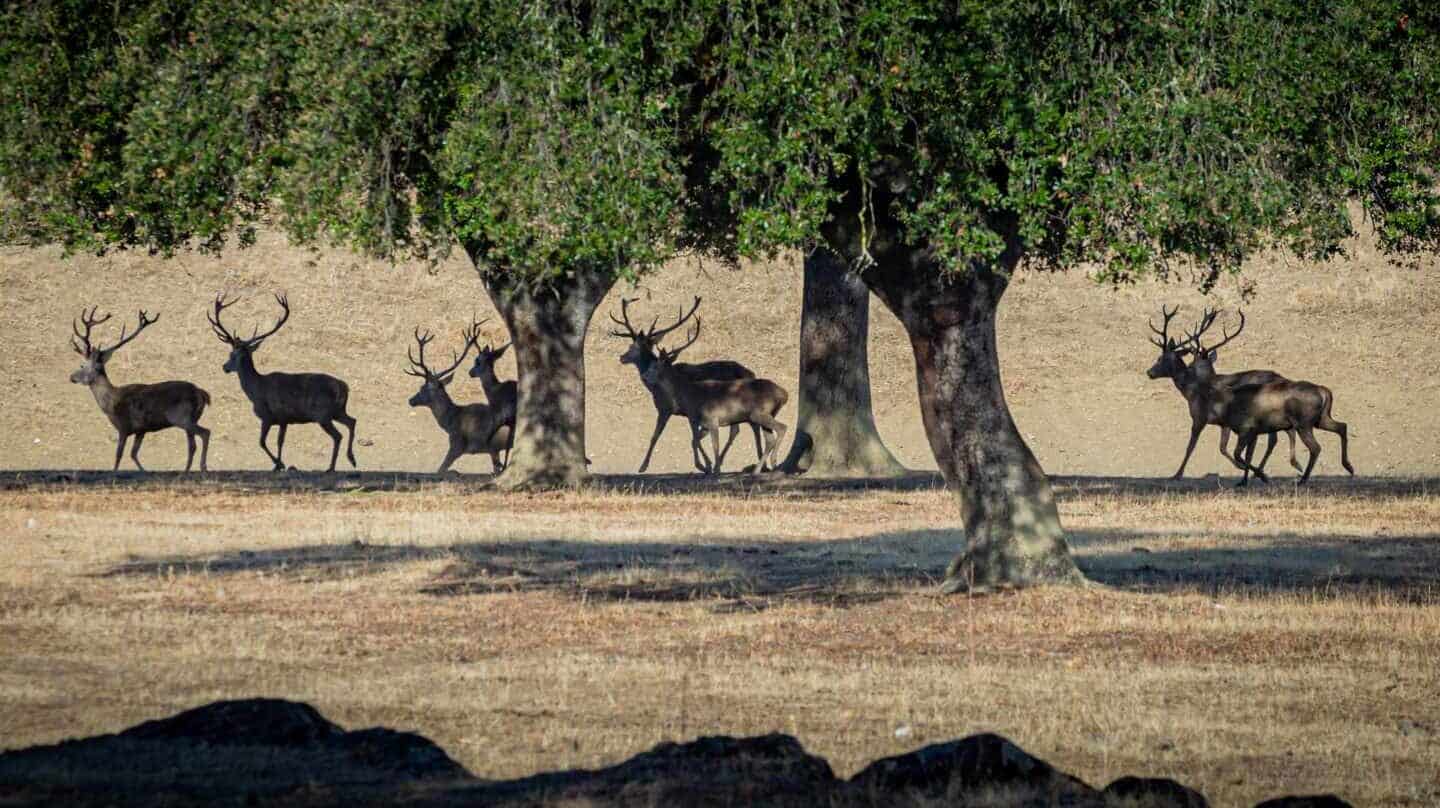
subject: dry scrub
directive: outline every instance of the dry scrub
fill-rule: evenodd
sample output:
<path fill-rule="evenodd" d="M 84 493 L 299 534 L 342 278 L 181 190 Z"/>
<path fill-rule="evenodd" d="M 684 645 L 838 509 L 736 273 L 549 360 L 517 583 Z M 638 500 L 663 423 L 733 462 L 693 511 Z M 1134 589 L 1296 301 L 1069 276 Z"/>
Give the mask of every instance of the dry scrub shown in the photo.
<path fill-rule="evenodd" d="M 1353 485 L 1328 479 L 1307 492 L 1283 484 L 1241 495 L 1202 480 L 1181 488 L 1083 478 L 1057 480 L 1065 521 L 1085 571 L 1106 586 L 972 598 L 934 598 L 929 591 L 956 544 L 953 501 L 925 480 L 869 491 L 781 484 L 714 492 L 662 480 L 637 494 L 633 478 L 579 493 L 504 497 L 459 481 L 365 478 L 336 490 L 274 487 L 262 476 L 206 482 L 139 481 L 27 484 L 0 492 L 0 720 L 6 748 L 108 731 L 214 699 L 258 695 L 305 699 L 345 726 L 384 724 L 425 733 L 482 778 L 615 762 L 666 738 L 789 731 L 848 776 L 865 760 L 985 729 L 1003 733 L 1052 763 L 1100 785 L 1124 773 L 1175 777 L 1232 806 L 1285 792 L 1334 790 L 1363 805 L 1431 805 L 1440 800 L 1440 535 L 1440 499 L 1424 481 Z"/>

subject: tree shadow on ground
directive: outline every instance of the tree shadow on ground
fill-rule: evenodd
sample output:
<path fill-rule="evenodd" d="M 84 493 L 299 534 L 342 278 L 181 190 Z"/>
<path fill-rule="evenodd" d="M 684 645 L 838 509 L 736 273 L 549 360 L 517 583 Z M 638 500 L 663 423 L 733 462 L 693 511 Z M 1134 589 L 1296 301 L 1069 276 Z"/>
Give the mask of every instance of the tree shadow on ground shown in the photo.
<path fill-rule="evenodd" d="M 202 473 L 75 470 L 0 470 L 0 491 L 40 491 L 48 489 L 129 490 L 155 489 L 241 493 L 325 493 L 406 492 L 432 490 L 443 485 L 448 492 L 465 493 L 493 490 L 493 475 L 384 472 L 223 471 Z M 1270 484 L 1255 483 L 1243 490 L 1232 487 L 1239 477 L 1211 475 L 1174 481 L 1168 478 L 1107 476 L 1051 476 L 1057 499 L 1064 501 L 1090 495 L 1177 496 L 1209 496 L 1229 492 L 1236 496 L 1264 496 L 1295 491 L 1377 498 L 1415 497 L 1440 495 L 1440 477 L 1315 477 L 1304 487 L 1295 486 L 1293 477 L 1280 477 Z M 842 497 L 866 491 L 927 491 L 945 487 L 939 472 L 921 472 L 890 478 L 827 479 L 771 474 L 726 473 L 713 478 L 698 474 L 634 474 L 592 475 L 585 485 L 592 490 L 639 495 L 695 494 L 731 494 L 749 496 L 805 497 L 815 499 Z"/>
<path fill-rule="evenodd" d="M 800 602 L 842 607 L 914 595 L 938 584 L 960 540 L 956 530 L 903 531 L 827 541 L 615 542 L 558 539 L 440 545 L 350 543 L 142 558 L 115 565 L 96 574 L 104 578 L 193 575 L 278 574 L 303 582 L 382 574 L 402 566 L 426 563 L 439 567 L 419 588 L 420 593 L 443 598 L 548 591 L 586 602 L 710 602 L 716 612 L 760 610 L 785 602 Z M 1216 595 L 1294 595 L 1318 598 L 1386 596 L 1407 603 L 1440 603 L 1440 534 L 1396 537 L 1339 534 L 1251 536 L 1217 536 L 1213 546 L 1171 548 L 1181 531 L 1075 530 L 1068 534 L 1080 567 L 1091 580 L 1119 590 L 1152 593 L 1198 592 Z"/>

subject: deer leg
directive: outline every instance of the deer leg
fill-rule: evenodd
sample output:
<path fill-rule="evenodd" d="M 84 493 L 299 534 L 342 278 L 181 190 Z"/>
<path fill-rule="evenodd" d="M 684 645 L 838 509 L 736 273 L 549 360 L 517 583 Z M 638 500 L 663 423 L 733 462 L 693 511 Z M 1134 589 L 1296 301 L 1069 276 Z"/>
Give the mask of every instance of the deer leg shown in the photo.
<path fill-rule="evenodd" d="M 210 444 L 211 430 L 200 425 L 196 424 L 193 430 L 200 436 L 201 442 L 201 451 L 200 468 L 201 472 L 208 472 L 208 449 Z"/>
<path fill-rule="evenodd" d="M 353 450 L 355 435 L 356 419 L 348 415 L 343 413 L 335 419 L 346 426 L 348 433 L 347 450 L 347 458 L 353 468 L 358 468 Z M 333 461 L 332 463 L 332 472 L 333 470 Z"/>
<path fill-rule="evenodd" d="M 712 470 L 713 474 L 719 475 L 721 470 L 720 461 L 721 453 L 719 441 L 719 423 L 708 425 L 708 430 L 711 437 L 712 449 L 715 459 Z"/>
<path fill-rule="evenodd" d="M 276 470 L 281 471 L 286 470 L 282 459 L 284 442 L 287 434 L 288 424 L 284 423 L 279 423 L 278 428 L 277 445 L 275 454 Z"/>
<path fill-rule="evenodd" d="M 757 463 L 763 464 L 763 459 L 764 455 L 762 437 L 761 438 L 762 428 L 752 422 L 751 426 L 756 448 L 757 456 Z"/>
<path fill-rule="evenodd" d="M 1352 477 L 1356 473 L 1348 458 L 1348 426 L 1343 422 L 1339 422 L 1329 415 L 1327 404 L 1327 410 L 1317 424 L 1320 429 L 1336 433 L 1340 437 L 1342 457 L 1342 465 Z"/>
<path fill-rule="evenodd" d="M 447 452 L 436 474 L 443 474 L 449 470 L 452 465 L 464 452 L 463 440 L 452 439 Z M 495 456 L 492 452 L 492 464 L 494 461 Z M 338 432 L 336 436 L 338 446 Z"/>
<path fill-rule="evenodd" d="M 1277 443 L 1278 437 L 1276 433 L 1272 432 L 1268 434 L 1268 441 L 1267 448 L 1257 468 L 1263 470 L 1272 454 Z"/>
<path fill-rule="evenodd" d="M 1294 429 L 1287 429 L 1286 433 L 1289 443 L 1290 456 L 1289 461 L 1291 465 L 1297 473 L 1303 473 L 1303 468 L 1298 461 L 1296 454 L 1296 437 Z"/>
<path fill-rule="evenodd" d="M 262 421 L 259 442 L 260 446 L 267 456 L 272 462 L 274 470 L 279 470 L 283 467 L 276 455 L 272 454 L 267 444 L 268 435 L 273 425 L 270 421 Z"/>
<path fill-rule="evenodd" d="M 130 455 L 132 460 L 139 471 L 145 471 L 139 460 L 139 454 L 145 433 L 140 432 L 135 434 L 134 439 L 132 443 Z"/>
<path fill-rule="evenodd" d="M 1311 427 L 1302 427 L 1298 429 L 1300 437 L 1309 451 L 1309 459 L 1304 471 L 1298 482 L 1303 483 L 1308 480 L 1321 452 L 1321 446 L 1314 436 Z"/>
<path fill-rule="evenodd" d="M 787 426 L 770 415 L 763 413 L 758 413 L 753 416 L 752 422 L 771 433 L 765 455 L 768 459 L 768 467 L 775 468 L 775 460 L 774 456 L 788 430 Z M 766 466 L 766 461 L 762 461 L 757 467 L 757 472 Z"/>
<path fill-rule="evenodd" d="M 704 434 L 703 427 L 695 421 L 691 421 L 692 443 L 692 453 L 700 457 L 704 457 L 704 452 L 701 443 Z M 705 459 L 705 465 L 701 470 L 701 474 L 709 474 L 711 466 L 707 457 Z"/>
<path fill-rule="evenodd" d="M 1185 454 L 1180 467 L 1177 471 L 1170 479 L 1177 480 L 1183 477 L 1184 471 L 1198 440 L 1198 438 L 1205 425 L 1204 421 L 1192 421 L 1192 428 Z M 1237 443 L 1237 452 L 1240 449 Z"/>
<path fill-rule="evenodd" d="M 319 426 L 332 438 L 332 455 L 329 467 L 327 472 L 334 472 L 341 444 L 342 438 L 339 430 L 334 427 L 333 422 L 327 420 L 319 422 Z"/>
<path fill-rule="evenodd" d="M 118 471 L 123 455 L 125 446 L 129 436 L 127 433 L 118 433 L 118 437 L 114 465 L 111 471 Z"/>
<path fill-rule="evenodd" d="M 657 410 L 657 419 L 651 435 L 649 445 L 637 473 L 644 473 L 650 463 L 653 451 L 670 418 L 673 413 L 663 410 Z"/>
<path fill-rule="evenodd" d="M 1222 456 L 1234 462 L 1227 450 L 1231 432 L 1228 427 L 1220 426 L 1220 437 L 1219 450 Z"/>
<path fill-rule="evenodd" d="M 729 434 L 726 443 L 719 451 L 715 461 L 717 473 L 723 469 L 723 462 L 738 434 L 739 430 L 739 426 L 733 423 L 729 428 Z"/>
<path fill-rule="evenodd" d="M 190 473 L 196 446 L 196 441 L 195 434 L 186 428 L 187 452 L 187 460 L 185 468 L 185 472 Z"/>

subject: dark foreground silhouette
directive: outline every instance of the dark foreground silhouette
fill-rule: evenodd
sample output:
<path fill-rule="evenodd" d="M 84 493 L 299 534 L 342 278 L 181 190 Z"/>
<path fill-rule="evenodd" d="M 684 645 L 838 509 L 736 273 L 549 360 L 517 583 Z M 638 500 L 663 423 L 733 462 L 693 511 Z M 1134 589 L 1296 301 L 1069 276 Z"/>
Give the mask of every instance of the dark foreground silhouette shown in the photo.
<path fill-rule="evenodd" d="M 915 806 L 964 805 L 1095 808 L 1206 808 L 1204 796 L 1172 780 L 1123 777 L 1100 790 L 1056 769 L 998 735 L 985 734 L 925 747 L 905 755 L 877 760 L 849 780 L 837 779 L 827 761 L 807 753 L 794 737 L 778 734 L 747 738 L 709 737 L 682 744 L 664 743 L 608 769 L 549 772 L 507 782 L 476 779 L 426 737 L 380 728 L 345 732 L 307 704 L 279 700 L 255 699 L 214 703 L 117 733 L 0 754 L 0 805 L 348 805 L 365 804 L 525 806 L 558 804 L 597 806 Z M 1335 808 L 1349 805 L 1333 796 L 1270 799 L 1256 808 Z"/>

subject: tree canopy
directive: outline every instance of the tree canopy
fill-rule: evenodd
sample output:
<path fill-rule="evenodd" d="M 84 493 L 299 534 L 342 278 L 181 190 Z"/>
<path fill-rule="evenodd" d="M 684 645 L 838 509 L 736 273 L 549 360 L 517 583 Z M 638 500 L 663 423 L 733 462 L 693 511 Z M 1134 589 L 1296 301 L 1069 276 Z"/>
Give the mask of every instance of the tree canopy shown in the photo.
<path fill-rule="evenodd" d="M 996 257 L 1010 238 L 1048 267 L 1100 261 L 1113 281 L 1160 269 L 1177 254 L 1220 269 L 1272 244 L 1322 258 L 1350 232 L 1346 203 L 1359 200 L 1391 249 L 1435 249 L 1440 226 L 1433 167 L 1440 163 L 1440 14 L 1430 3 L 1358 0 L 1323 5 L 1287 0 L 1044 3 L 1031 0 L 867 1 L 655 0 L 636 3 L 369 2 L 53 1 L 10 5 L 4 13 L 0 153 L 9 240 L 172 248 L 189 242 L 214 247 L 268 215 L 299 240 L 334 239 L 383 253 L 467 242 L 504 270 L 541 281 L 573 265 L 601 265 L 627 277 L 687 247 L 752 256 L 810 244 L 842 194 L 868 225 L 878 189 L 909 240 L 925 243 L 950 268 Z"/>

